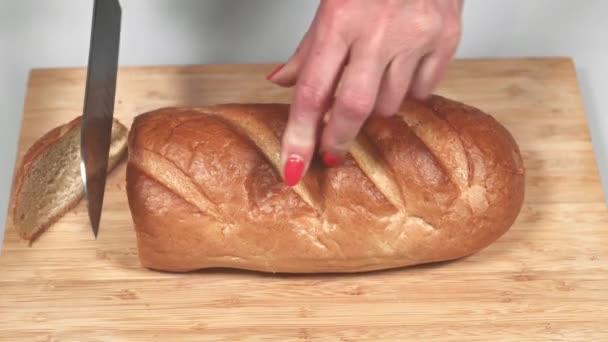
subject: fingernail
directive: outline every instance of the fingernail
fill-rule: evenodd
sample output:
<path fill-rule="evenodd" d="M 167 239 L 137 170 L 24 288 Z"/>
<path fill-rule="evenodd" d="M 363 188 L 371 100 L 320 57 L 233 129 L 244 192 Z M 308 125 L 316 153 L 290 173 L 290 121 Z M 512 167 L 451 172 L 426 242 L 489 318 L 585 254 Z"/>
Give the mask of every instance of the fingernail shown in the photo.
<path fill-rule="evenodd" d="M 297 156 L 293 156 L 288 159 L 284 169 L 285 179 L 286 184 L 290 186 L 296 185 L 299 181 L 302 175 L 304 168 L 304 164 L 303 159 Z"/>
<path fill-rule="evenodd" d="M 335 167 L 341 164 L 342 160 L 342 158 L 340 156 L 328 153 L 325 153 L 323 156 L 323 160 L 324 164 L 328 167 Z"/>
<path fill-rule="evenodd" d="M 279 66 L 265 78 L 268 80 L 271 80 L 284 66 L 284 64 L 283 64 Z"/>

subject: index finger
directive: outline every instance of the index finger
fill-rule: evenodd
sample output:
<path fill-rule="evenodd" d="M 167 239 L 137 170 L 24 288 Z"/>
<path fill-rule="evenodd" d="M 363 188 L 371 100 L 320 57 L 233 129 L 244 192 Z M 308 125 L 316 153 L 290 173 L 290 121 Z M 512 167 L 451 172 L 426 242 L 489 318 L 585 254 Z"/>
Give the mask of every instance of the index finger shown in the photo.
<path fill-rule="evenodd" d="M 308 168 L 315 149 L 318 125 L 322 117 L 327 110 L 333 94 L 335 84 L 347 54 L 347 46 L 338 38 L 324 37 L 320 40 L 314 40 L 308 58 L 298 78 L 295 88 L 294 97 L 290 109 L 288 121 L 284 133 L 282 144 L 281 158 L 283 167 L 283 175 L 286 183 L 291 186 L 296 185 L 305 173 Z"/>

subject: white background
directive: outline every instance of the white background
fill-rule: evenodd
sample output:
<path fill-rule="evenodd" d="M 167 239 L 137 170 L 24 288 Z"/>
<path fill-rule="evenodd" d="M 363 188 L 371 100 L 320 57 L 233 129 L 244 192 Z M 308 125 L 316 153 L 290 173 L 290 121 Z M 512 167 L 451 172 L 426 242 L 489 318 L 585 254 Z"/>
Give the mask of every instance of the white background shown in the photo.
<path fill-rule="evenodd" d="M 120 58 L 120 65 L 181 64 L 260 62 L 278 62 L 288 58 L 304 33 L 319 1 L 306 0 L 122 0 L 123 24 Z M 608 106 L 608 79 L 608 1 L 594 0 L 581 1 L 565 0 L 466 0 L 464 16 L 464 35 L 456 57 L 569 56 L 574 58 L 596 153 L 604 184 L 604 192 L 608 194 L 608 119 L 605 114 Z M 2 97 L 2 110 L 0 117 L 0 238 L 3 234 L 28 70 L 35 67 L 74 66 L 86 66 L 91 23 L 92 0 L 0 0 L 0 93 Z"/>

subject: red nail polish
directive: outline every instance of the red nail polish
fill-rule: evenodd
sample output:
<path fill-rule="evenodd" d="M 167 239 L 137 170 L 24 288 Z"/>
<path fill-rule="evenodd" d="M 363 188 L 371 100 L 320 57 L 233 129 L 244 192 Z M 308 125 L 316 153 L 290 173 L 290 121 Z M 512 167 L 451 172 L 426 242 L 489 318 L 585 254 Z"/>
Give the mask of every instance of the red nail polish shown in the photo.
<path fill-rule="evenodd" d="M 323 156 L 323 160 L 324 164 L 328 167 L 335 167 L 341 164 L 342 160 L 339 156 L 327 153 L 326 152 Z"/>
<path fill-rule="evenodd" d="M 304 164 L 301 158 L 295 157 L 291 157 L 287 162 L 285 166 L 284 172 L 285 176 L 285 181 L 287 185 L 292 186 L 296 185 L 299 181 L 302 175 L 304 168 Z"/>
<path fill-rule="evenodd" d="M 284 64 L 283 64 L 279 66 L 265 78 L 268 80 L 271 80 L 273 76 L 274 77 L 284 66 Z"/>

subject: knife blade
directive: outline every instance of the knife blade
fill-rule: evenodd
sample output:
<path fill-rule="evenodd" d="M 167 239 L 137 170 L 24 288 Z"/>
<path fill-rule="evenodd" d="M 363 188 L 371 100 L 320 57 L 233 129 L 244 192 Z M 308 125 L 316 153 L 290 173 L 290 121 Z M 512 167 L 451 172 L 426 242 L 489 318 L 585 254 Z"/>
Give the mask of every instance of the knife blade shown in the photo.
<path fill-rule="evenodd" d="M 94 2 L 84 103 L 82 118 L 80 150 L 81 158 L 81 176 L 83 183 L 89 219 L 95 238 L 97 238 L 103 203 L 107 172 L 112 128 L 118 66 L 119 48 L 122 10 L 118 0 L 95 0 Z"/>

